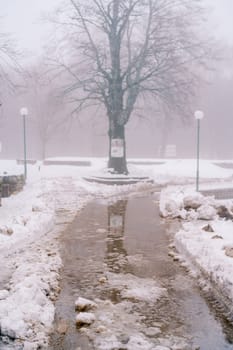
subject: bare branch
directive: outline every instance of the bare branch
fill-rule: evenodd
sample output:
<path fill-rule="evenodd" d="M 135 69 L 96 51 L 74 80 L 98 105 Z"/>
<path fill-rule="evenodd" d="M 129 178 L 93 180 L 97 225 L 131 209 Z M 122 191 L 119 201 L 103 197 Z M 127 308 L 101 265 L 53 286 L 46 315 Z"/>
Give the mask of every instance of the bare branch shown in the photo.
<path fill-rule="evenodd" d="M 65 54 L 62 52 L 53 68 L 59 67 L 58 72 L 65 78 L 64 91 L 66 95 L 70 95 L 73 102 L 78 104 L 77 110 L 81 110 L 88 101 L 97 101 L 105 106 L 108 119 L 116 124 L 125 125 L 130 118 L 136 105 L 141 97 L 152 96 L 158 101 L 172 107 L 181 114 L 182 105 L 185 112 L 187 110 L 186 101 L 190 102 L 195 92 L 195 87 L 199 78 L 198 73 L 199 67 L 204 67 L 205 63 L 211 58 L 210 40 L 200 38 L 203 13 L 200 0 L 91 0 L 85 4 L 80 0 L 69 0 L 71 11 L 68 17 L 63 19 L 63 28 L 68 36 L 62 44 L 66 43 L 69 49 Z"/>

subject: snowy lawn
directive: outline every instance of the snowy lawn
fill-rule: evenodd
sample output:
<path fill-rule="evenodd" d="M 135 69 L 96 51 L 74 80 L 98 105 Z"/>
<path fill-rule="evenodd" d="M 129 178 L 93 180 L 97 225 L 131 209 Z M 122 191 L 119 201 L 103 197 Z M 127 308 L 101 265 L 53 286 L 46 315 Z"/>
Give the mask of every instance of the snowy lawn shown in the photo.
<path fill-rule="evenodd" d="M 62 266 L 57 238 L 64 226 L 70 222 L 81 208 L 92 198 L 98 196 L 107 197 L 137 190 L 145 190 L 150 185 L 108 186 L 91 184 L 84 181 L 82 177 L 96 173 L 106 166 L 106 159 L 90 159 L 92 167 L 84 167 L 51 165 L 45 166 L 39 162 L 34 165 L 28 165 L 28 179 L 23 191 L 8 198 L 2 199 L 2 206 L 0 210 L 0 261 L 2 266 L 0 278 L 0 326 L 1 334 L 6 342 L 9 338 L 16 339 L 19 343 L 23 343 L 25 349 L 36 349 L 39 345 L 46 348 L 49 334 L 54 316 L 54 302 L 59 292 L 59 271 Z M 174 212 L 189 221 L 189 226 L 185 226 L 176 237 L 176 243 L 181 252 L 192 257 L 200 267 L 212 276 L 213 280 L 225 289 L 229 295 L 233 299 L 230 289 L 231 278 L 229 273 L 233 259 L 226 254 L 231 254 L 231 247 L 233 243 L 230 233 L 233 227 L 230 222 L 220 221 L 217 216 L 218 207 L 213 199 L 203 200 L 202 207 L 185 212 L 183 204 L 184 192 L 174 192 L 173 188 L 161 204 L 166 212 L 164 216 L 173 216 Z M 195 178 L 195 161 L 187 160 L 167 160 L 165 164 L 153 165 L 129 166 L 131 174 L 140 174 L 150 176 L 159 184 L 174 183 L 192 183 Z M 207 161 L 201 164 L 201 180 L 219 179 L 229 181 L 232 176 L 232 170 L 220 168 Z M 17 165 L 15 161 L 0 161 L 0 174 L 18 174 L 23 173 L 23 165 Z M 202 230 L 203 223 L 198 220 L 208 212 L 208 219 L 214 220 L 212 225 L 215 232 L 211 233 Z M 137 291 L 132 283 L 130 294 L 136 296 Z M 214 235 L 222 237 L 213 239 Z"/>

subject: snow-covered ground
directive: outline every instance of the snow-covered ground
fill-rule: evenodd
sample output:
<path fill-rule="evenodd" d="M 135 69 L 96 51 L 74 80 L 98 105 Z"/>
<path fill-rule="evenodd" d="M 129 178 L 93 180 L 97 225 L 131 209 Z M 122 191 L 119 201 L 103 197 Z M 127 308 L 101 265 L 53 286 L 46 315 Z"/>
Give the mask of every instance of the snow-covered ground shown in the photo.
<path fill-rule="evenodd" d="M 161 216 L 168 218 L 178 218 L 182 220 L 181 225 L 181 229 L 175 234 L 175 247 L 181 257 L 174 256 L 172 252 L 170 254 L 181 261 L 198 280 L 201 286 L 205 292 L 209 292 L 212 296 L 216 297 L 225 309 L 228 317 L 232 322 L 233 312 L 233 277 L 232 273 L 233 265 L 233 200 L 215 200 L 213 196 L 205 197 L 201 194 L 196 192 L 189 186 L 171 186 L 162 190 L 160 197 L 160 208 Z"/>
<path fill-rule="evenodd" d="M 91 161 L 91 167 L 84 166 L 54 165 L 45 166 L 40 162 L 28 166 L 28 179 L 23 191 L 8 198 L 3 198 L 0 210 L 0 262 L 2 267 L 0 277 L 0 323 L 1 335 L 15 339 L 24 344 L 24 349 L 36 349 L 39 345 L 46 346 L 48 340 L 47 336 L 52 325 L 54 314 L 54 301 L 59 292 L 59 271 L 62 265 L 59 255 L 59 247 L 57 241 L 58 234 L 62 229 L 91 198 L 98 196 L 106 197 L 123 193 L 128 193 L 137 189 L 145 189 L 147 185 L 114 186 L 96 185 L 82 180 L 84 176 L 100 173 L 102 168 L 106 166 L 106 159 L 86 159 Z M 185 221 L 184 226 L 176 236 L 176 245 L 178 250 L 189 261 L 212 279 L 220 288 L 224 288 L 225 295 L 233 300 L 232 284 L 233 280 L 230 273 L 233 263 L 233 259 L 229 256 L 233 247 L 233 223 L 218 219 L 218 206 L 213 198 L 205 199 L 199 195 L 195 195 L 195 160 L 166 160 L 164 164 L 134 165 L 129 166 L 131 174 L 140 174 L 150 176 L 159 184 L 190 184 L 185 187 L 174 186 L 162 192 L 160 206 L 164 216 L 181 216 Z M 200 161 L 200 187 L 208 187 L 210 182 L 213 186 L 232 186 L 232 179 L 233 169 L 226 169 L 218 167 L 210 161 Z M 0 174 L 18 174 L 23 173 L 23 166 L 18 164 L 14 161 L 0 161 Z M 215 232 L 208 232 L 202 229 L 206 224 L 203 219 L 211 220 L 211 226 Z M 185 209 L 184 198 L 188 201 L 187 195 L 191 203 L 198 202 L 197 207 Z M 231 200 L 225 204 L 231 209 Z"/>

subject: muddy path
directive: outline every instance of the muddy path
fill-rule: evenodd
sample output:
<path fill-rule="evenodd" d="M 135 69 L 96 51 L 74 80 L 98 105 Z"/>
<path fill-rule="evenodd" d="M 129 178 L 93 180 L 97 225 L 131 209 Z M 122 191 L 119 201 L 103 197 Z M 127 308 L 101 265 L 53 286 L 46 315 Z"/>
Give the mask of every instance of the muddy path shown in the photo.
<path fill-rule="evenodd" d="M 62 273 L 61 292 L 56 304 L 56 313 L 53 336 L 51 336 L 50 349 L 62 350 L 113 350 L 162 349 L 187 350 L 214 350 L 233 349 L 233 329 L 231 325 L 226 323 L 222 317 L 213 310 L 208 302 L 201 294 L 194 281 L 188 275 L 168 254 L 175 230 L 174 223 L 166 222 L 159 217 L 158 208 L 158 199 L 156 195 L 140 195 L 109 202 L 96 200 L 89 204 L 64 232 L 60 238 L 61 248 L 61 254 L 64 266 Z M 76 312 L 74 307 L 75 301 L 78 297 L 83 297 L 96 302 L 98 308 L 92 312 L 97 320 L 90 326 L 77 329 L 75 323 Z"/>

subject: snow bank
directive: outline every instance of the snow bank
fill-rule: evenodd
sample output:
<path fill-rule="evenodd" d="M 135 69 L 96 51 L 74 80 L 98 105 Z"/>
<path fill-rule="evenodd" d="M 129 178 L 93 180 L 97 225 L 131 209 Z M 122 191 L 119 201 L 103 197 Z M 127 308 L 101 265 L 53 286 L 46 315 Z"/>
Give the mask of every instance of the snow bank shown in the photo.
<path fill-rule="evenodd" d="M 4 297 L 0 299 L 0 326 L 2 335 L 14 339 L 32 340 L 38 343 L 37 345 L 44 346 L 48 343 L 45 335 L 51 327 L 54 317 L 54 308 L 53 301 L 59 291 L 59 270 L 61 266 L 61 261 L 53 247 L 44 251 L 38 247 L 38 250 L 31 251 L 16 259 L 15 264 L 15 270 L 8 286 L 8 290 Z"/>
<path fill-rule="evenodd" d="M 233 300 L 233 277 L 232 273 L 233 263 L 233 222 L 218 218 L 220 214 L 225 213 L 231 215 L 233 206 L 233 200 L 222 201 L 218 201 L 211 197 L 205 197 L 199 193 L 197 193 L 190 188 L 173 186 L 166 188 L 161 192 L 160 203 L 160 212 L 163 217 L 178 218 L 184 219 L 181 230 L 175 236 L 175 247 L 188 265 L 194 275 L 200 279 L 202 287 L 206 289 L 214 287 L 214 290 L 223 304 L 227 307 L 232 318 L 233 310 L 232 304 Z M 203 278 L 211 283 L 208 287 L 207 282 L 203 282 Z M 209 220 L 207 224 L 204 220 Z"/>
<path fill-rule="evenodd" d="M 178 218 L 190 220 L 194 219 L 198 219 L 209 220 L 214 219 L 217 215 L 217 209 L 218 205 L 214 198 L 215 197 L 206 197 L 201 194 L 196 192 L 191 188 L 179 186 L 171 186 L 162 190 L 160 196 L 160 213 L 162 217 Z"/>
<path fill-rule="evenodd" d="M 50 231 L 54 224 L 54 211 L 41 199 L 42 193 L 42 188 L 43 184 L 35 183 L 34 184 L 26 185 L 23 191 L 8 198 L 2 198 L 2 206 L 0 210 L 0 250 L 3 253 L 18 249 L 20 242 L 24 242 L 36 235 L 40 236 L 41 234 Z"/>
<path fill-rule="evenodd" d="M 213 230 L 213 232 L 208 232 L 202 228 L 206 225 L 196 225 L 192 223 L 185 224 L 183 228 L 175 235 L 175 244 L 178 251 L 194 269 L 197 276 L 202 280 L 203 275 L 211 284 L 210 286 L 202 281 L 202 287 L 209 288 L 214 287 L 219 298 L 227 307 L 232 319 L 233 313 L 233 309 L 232 305 L 233 299 L 233 277 L 232 273 L 233 265 L 233 257 L 228 255 L 228 248 L 233 249 L 233 222 L 216 220 L 210 223 Z"/>
<path fill-rule="evenodd" d="M 52 324 L 54 317 L 54 307 L 53 302 L 59 291 L 59 270 L 61 266 L 61 262 L 58 252 L 58 248 L 50 235 L 54 226 L 56 214 L 53 201 L 47 202 L 43 196 L 46 191 L 46 187 L 43 182 L 35 182 L 25 186 L 24 191 L 3 200 L 3 205 L 0 211 L 1 232 L 4 233 L 4 227 L 11 231 L 11 235 L 4 234 L 0 234 L 1 252 L 1 265 L 9 268 L 9 273 L 8 282 L 0 293 L 0 323 L 1 335 L 13 339 L 20 339 L 21 343 L 23 340 L 29 349 L 34 346 L 47 346 L 47 336 Z"/>
<path fill-rule="evenodd" d="M 65 224 L 56 227 L 56 223 L 59 217 L 62 223 L 69 223 L 79 210 L 89 199 L 85 188 L 74 182 L 69 178 L 50 178 L 29 180 L 23 191 L 8 198 L 4 198 L 0 212 L 0 236 L 1 266 L 5 267 L 3 276 L 7 282 L 0 292 L 0 327 L 1 335 L 24 342 L 27 349 L 47 348 L 48 337 L 54 318 L 54 302 L 59 292 L 59 271 L 62 265 L 56 239 Z"/>

